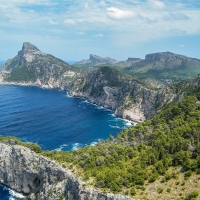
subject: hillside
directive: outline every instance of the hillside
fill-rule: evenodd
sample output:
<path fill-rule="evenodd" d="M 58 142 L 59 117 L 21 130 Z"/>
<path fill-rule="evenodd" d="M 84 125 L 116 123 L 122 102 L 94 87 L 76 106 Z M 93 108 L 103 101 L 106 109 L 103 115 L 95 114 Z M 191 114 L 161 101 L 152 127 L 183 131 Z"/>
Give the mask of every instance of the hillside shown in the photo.
<path fill-rule="evenodd" d="M 172 93 L 167 93 L 163 90 L 158 91 L 152 88 L 148 88 L 143 84 L 136 80 L 134 78 L 115 69 L 105 66 L 91 71 L 85 76 L 78 80 L 73 82 L 72 85 L 66 85 L 64 89 L 68 91 L 70 95 L 75 96 L 87 98 L 91 102 L 97 104 L 106 108 L 112 109 L 116 115 L 133 121 L 139 122 L 149 118 L 154 115 L 159 108 L 166 103 L 172 101 L 176 96 Z"/>
<path fill-rule="evenodd" d="M 85 183 L 82 185 L 83 191 L 79 194 L 84 194 L 84 190 L 91 189 L 87 192 L 88 196 L 92 190 L 100 190 L 104 193 L 110 192 L 123 195 L 117 199 L 123 199 L 123 196 L 128 196 L 132 199 L 146 199 L 153 200 L 182 199 L 189 200 L 198 198 L 200 193 L 199 177 L 200 171 L 200 99 L 200 77 L 198 77 L 185 85 L 181 101 L 170 103 L 161 108 L 158 114 L 148 120 L 120 133 L 116 139 L 111 136 L 105 141 L 101 141 L 95 146 L 88 146 L 81 149 L 69 152 L 51 151 L 42 151 L 39 146 L 31 143 L 23 143 L 14 138 L 0 138 L 1 143 L 11 144 L 16 149 L 15 145 L 21 145 L 29 148 L 37 153 L 57 162 L 64 168 L 69 169 Z M 48 182 L 45 182 L 50 191 L 54 189 L 55 195 L 58 189 L 57 184 L 65 180 L 60 180 L 54 184 L 48 186 Z M 32 159 L 28 169 L 37 165 L 38 159 Z M 27 168 L 20 168 L 22 174 Z M 105 199 L 99 195 L 97 199 Z M 10 155 L 4 157 L 9 160 Z M 172 90 L 178 87 L 176 84 Z M 47 172 L 42 175 L 46 177 Z M 14 170 L 11 174 L 16 173 Z M 50 195 L 54 194 L 49 192 Z"/>
<path fill-rule="evenodd" d="M 36 47 L 32 43 L 25 42 L 23 45 L 22 50 L 19 51 L 17 56 L 12 59 L 10 59 L 2 66 L 0 79 L 5 82 L 12 83 L 23 83 L 37 85 L 44 87 L 56 87 L 58 88 L 62 86 L 64 82 L 71 81 L 75 79 L 81 75 L 81 70 L 71 66 L 65 62 L 51 55 L 42 52 Z"/>
<path fill-rule="evenodd" d="M 200 192 L 199 178 L 200 156 L 200 117 L 200 92 L 200 80 L 198 76 L 185 90 L 183 100 L 176 103 L 171 103 L 163 107 L 158 114 L 149 120 L 132 127 L 128 130 L 123 130 L 115 140 L 112 136 L 106 141 L 99 142 L 95 147 L 88 147 L 70 152 L 44 152 L 44 155 L 61 163 L 65 163 L 65 166 L 70 166 L 77 175 L 81 176 L 88 186 L 94 185 L 96 188 L 100 188 L 106 192 L 109 191 L 116 193 L 133 196 L 137 199 L 184 199 L 196 199 Z"/>
<path fill-rule="evenodd" d="M 125 61 L 122 61 L 114 64 L 110 63 L 109 66 L 124 72 L 128 74 L 153 87 L 162 88 L 184 80 L 196 77 L 200 72 L 200 59 L 191 58 L 181 55 L 169 52 L 160 52 L 146 55 L 145 59 L 133 58 L 129 58 Z M 89 65 L 85 62 L 84 67 L 94 68 L 98 66 L 93 63 Z"/>

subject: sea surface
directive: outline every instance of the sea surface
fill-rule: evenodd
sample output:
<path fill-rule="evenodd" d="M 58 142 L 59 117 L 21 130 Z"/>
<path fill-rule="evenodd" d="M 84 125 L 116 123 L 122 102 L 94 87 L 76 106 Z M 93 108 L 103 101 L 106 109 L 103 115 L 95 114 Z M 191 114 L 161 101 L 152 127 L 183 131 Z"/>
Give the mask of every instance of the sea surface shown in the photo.
<path fill-rule="evenodd" d="M 14 136 L 18 137 L 23 141 L 28 141 L 37 143 L 45 150 L 56 150 L 69 151 L 77 149 L 87 145 L 95 145 L 100 140 L 107 139 L 111 133 L 115 137 L 122 129 L 130 127 L 131 123 L 125 120 L 123 120 L 115 116 L 112 111 L 89 103 L 86 99 L 68 97 L 66 92 L 53 89 L 44 89 L 37 87 L 0 85 L 0 135 L 5 136 Z M 13 192 L 0 185 L 0 200 L 9 199 L 13 199 Z"/>

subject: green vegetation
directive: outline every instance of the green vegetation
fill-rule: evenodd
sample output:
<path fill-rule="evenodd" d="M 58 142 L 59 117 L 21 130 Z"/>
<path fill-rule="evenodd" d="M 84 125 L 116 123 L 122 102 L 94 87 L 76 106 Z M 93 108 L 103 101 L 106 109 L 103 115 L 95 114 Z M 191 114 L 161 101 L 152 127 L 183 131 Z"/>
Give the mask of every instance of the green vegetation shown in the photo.
<path fill-rule="evenodd" d="M 166 173 L 170 167 L 182 166 L 185 172 L 185 177 L 188 178 L 192 173 L 197 172 L 200 165 L 200 105 L 196 96 L 196 93 L 195 95 L 186 97 L 178 103 L 172 103 L 164 107 L 155 117 L 127 130 L 122 131 L 115 140 L 109 139 L 105 142 L 100 142 L 94 147 L 89 146 L 72 152 L 43 152 L 44 155 L 61 163 L 65 162 L 66 163 L 71 164 L 77 167 L 84 178 L 84 180 L 89 180 L 91 177 L 94 178 L 94 185 L 99 188 L 109 189 L 113 192 L 120 192 L 126 188 L 133 188 L 137 185 L 141 186 L 149 182 L 154 182 L 161 176 L 165 176 L 164 182 L 177 177 L 177 175 L 173 173 L 172 174 Z M 175 185 L 180 184 L 177 181 Z M 157 192 L 160 193 L 161 189 Z"/>
<path fill-rule="evenodd" d="M 23 146 L 28 148 L 36 153 L 41 153 L 42 151 L 41 147 L 38 144 L 29 142 L 23 142 L 21 141 L 17 138 L 12 136 L 8 136 L 6 137 L 0 136 L 0 142 L 2 143 L 11 144 L 15 144 Z"/>
<path fill-rule="evenodd" d="M 34 82 L 38 79 L 47 84 L 50 78 L 54 78 L 55 80 L 59 80 L 66 71 L 72 71 L 76 73 L 79 73 L 79 75 L 81 71 L 83 75 L 85 72 L 75 67 L 70 66 L 70 65 L 63 61 L 51 55 L 47 54 L 44 55 L 35 55 L 34 59 L 30 62 L 25 62 L 21 65 L 19 67 L 19 64 L 16 59 L 16 57 L 8 61 L 6 66 L 6 70 L 12 69 L 12 70 L 9 75 L 5 78 L 6 81 L 21 82 Z M 72 77 L 65 76 L 64 78 L 68 80 L 71 79 L 77 78 L 76 76 Z"/>
<path fill-rule="evenodd" d="M 92 185 L 105 191 L 110 191 L 114 193 L 118 193 L 123 192 L 132 196 L 137 195 L 139 189 L 143 195 L 146 185 L 156 182 L 160 182 L 164 184 L 173 180 L 175 189 L 180 186 L 183 192 L 188 179 L 193 175 L 197 176 L 200 172 L 200 99 L 200 86 L 185 85 L 184 90 L 185 97 L 181 101 L 168 104 L 163 107 L 153 118 L 128 129 L 123 130 L 115 140 L 111 135 L 106 141 L 101 141 L 95 146 L 88 146 L 81 149 L 69 152 L 51 151 L 41 151 L 41 149 L 37 144 L 20 142 L 17 138 L 9 137 L 4 138 L 0 136 L 0 142 L 11 143 L 15 142 L 17 144 L 28 147 L 32 150 L 60 163 L 64 168 L 68 168 L 82 178 L 87 184 Z M 165 192 L 172 194 L 171 188 L 166 188 L 158 187 L 156 190 L 158 195 Z M 185 199 L 194 199 L 198 197 L 198 191 L 191 192 Z M 171 89 L 178 90 L 182 87 L 178 84 Z M 107 79 L 112 85 L 112 76 L 108 75 Z M 105 75 L 108 69 L 104 66 L 102 73 Z M 179 196 L 184 195 L 180 192 Z M 124 79 L 121 76 L 119 80 Z M 178 178 L 182 175 L 182 179 Z"/>
<path fill-rule="evenodd" d="M 200 72 L 200 60 L 192 58 L 189 58 L 171 53 L 170 53 L 172 57 L 167 57 L 164 59 L 158 59 L 160 58 L 149 60 L 145 59 L 145 60 L 141 59 L 134 62 L 126 62 L 128 61 L 121 62 L 114 64 L 106 65 L 108 66 L 121 71 L 132 76 L 146 84 L 148 83 L 151 86 L 159 88 L 162 85 L 171 85 L 178 82 L 191 78 L 193 78 L 199 74 Z M 86 64 L 77 64 L 73 66 L 75 66 L 84 68 L 90 70 L 100 67 L 101 65 L 93 63 L 88 63 Z"/>
<path fill-rule="evenodd" d="M 185 198 L 185 200 L 195 200 L 198 196 L 199 195 L 197 191 L 194 191 L 190 193 L 188 197 Z"/>
<path fill-rule="evenodd" d="M 27 66 L 20 66 L 22 67 L 15 68 L 13 69 L 7 79 L 7 81 L 11 81 L 18 82 L 22 81 L 26 82 L 31 81 L 36 81 L 36 76 L 32 70 L 31 72 L 30 68 L 29 70 Z"/>

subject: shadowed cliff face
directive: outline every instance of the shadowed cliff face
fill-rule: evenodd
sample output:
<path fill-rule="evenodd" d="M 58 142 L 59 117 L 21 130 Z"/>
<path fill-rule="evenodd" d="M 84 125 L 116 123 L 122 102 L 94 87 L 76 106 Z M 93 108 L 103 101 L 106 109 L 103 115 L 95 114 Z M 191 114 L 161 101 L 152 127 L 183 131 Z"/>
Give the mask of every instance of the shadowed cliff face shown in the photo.
<path fill-rule="evenodd" d="M 0 143 L 0 181 L 4 184 L 17 191 L 25 195 L 25 199 L 50 200 L 60 199 L 73 200 L 130 200 L 130 197 L 124 197 L 120 195 L 106 194 L 101 193 L 100 191 L 96 191 L 90 188 L 83 189 L 83 183 L 79 180 L 69 171 L 63 168 L 56 163 L 48 159 L 38 155 L 32 152 L 27 148 L 20 146 L 11 144 L 7 145 L 7 144 Z"/>

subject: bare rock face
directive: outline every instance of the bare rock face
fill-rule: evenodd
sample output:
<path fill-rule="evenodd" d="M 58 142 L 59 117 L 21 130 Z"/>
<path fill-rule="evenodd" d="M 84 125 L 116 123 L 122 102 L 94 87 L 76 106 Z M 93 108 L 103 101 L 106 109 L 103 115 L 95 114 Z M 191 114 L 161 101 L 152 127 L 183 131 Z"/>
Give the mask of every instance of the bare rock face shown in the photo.
<path fill-rule="evenodd" d="M 87 76 L 80 80 L 75 81 L 72 85 L 65 85 L 65 89 L 73 96 L 83 97 L 87 98 L 90 102 L 110 109 L 114 111 L 117 116 L 137 122 L 140 122 L 145 120 L 156 114 L 156 109 L 160 107 L 165 103 L 169 101 L 173 98 L 173 94 L 166 94 L 162 91 L 157 91 L 148 89 L 137 82 L 126 76 L 122 73 L 116 70 L 109 67 L 102 67 L 98 69 L 90 72 Z"/>
<path fill-rule="evenodd" d="M 90 188 L 83 189 L 83 183 L 79 180 L 68 170 L 64 169 L 59 165 L 53 161 L 38 155 L 32 152 L 28 149 L 24 147 L 16 145 L 9 145 L 0 143 L 0 182 L 8 186 L 16 191 L 24 194 L 24 199 L 35 200 L 53 200 L 57 199 L 76 200 L 130 200 L 130 198 L 119 195 L 109 194 L 104 194 L 99 191 L 96 191 Z"/>
<path fill-rule="evenodd" d="M 32 44 L 28 42 L 24 42 L 23 45 L 22 50 L 19 51 L 17 56 L 18 60 L 18 66 L 22 65 L 23 64 L 27 64 L 25 63 L 32 62 L 36 57 L 36 55 L 47 55 L 43 53 L 37 48 L 37 47 Z"/>

